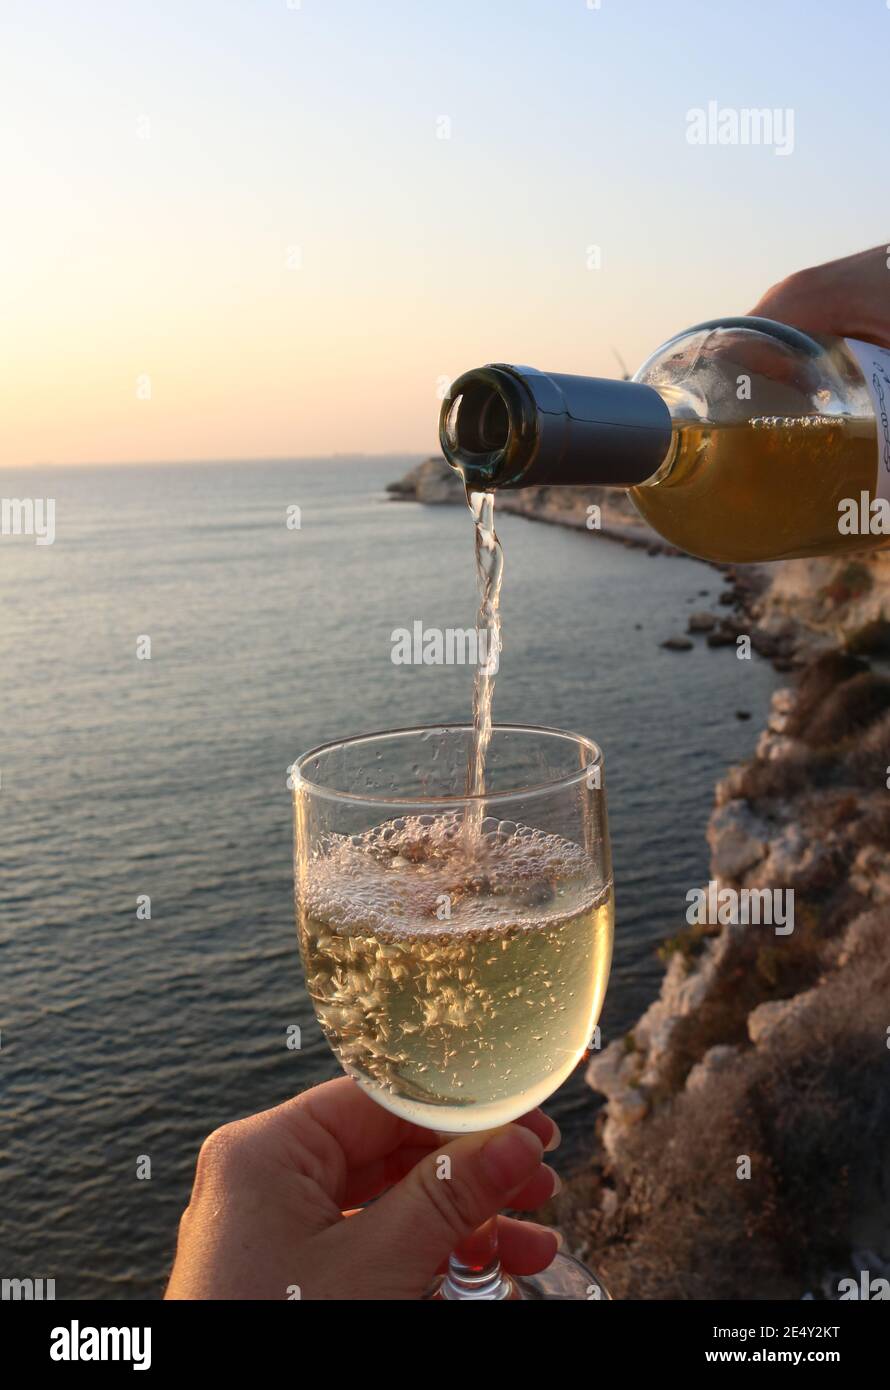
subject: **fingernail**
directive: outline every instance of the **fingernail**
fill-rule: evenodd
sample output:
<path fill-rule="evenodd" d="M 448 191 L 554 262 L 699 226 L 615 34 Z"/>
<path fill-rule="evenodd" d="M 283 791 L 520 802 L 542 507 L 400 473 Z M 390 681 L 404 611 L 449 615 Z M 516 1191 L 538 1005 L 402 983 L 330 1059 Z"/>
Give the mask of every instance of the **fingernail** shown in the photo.
<path fill-rule="evenodd" d="M 553 1127 L 551 1135 L 545 1147 L 544 1152 L 548 1153 L 553 1151 L 558 1147 L 562 1140 L 562 1135 L 559 1127 L 555 1121 L 551 1119 L 551 1123 Z"/>
<path fill-rule="evenodd" d="M 519 1126 L 512 1126 L 492 1137 L 482 1148 L 480 1156 L 483 1167 L 495 1184 L 507 1190 L 516 1188 L 528 1179 L 541 1159 L 543 1147 L 539 1139 L 531 1131 Z"/>
<path fill-rule="evenodd" d="M 545 1169 L 552 1176 L 554 1186 L 550 1197 L 555 1197 L 562 1189 L 563 1185 L 558 1173 L 548 1165 L 544 1165 Z"/>

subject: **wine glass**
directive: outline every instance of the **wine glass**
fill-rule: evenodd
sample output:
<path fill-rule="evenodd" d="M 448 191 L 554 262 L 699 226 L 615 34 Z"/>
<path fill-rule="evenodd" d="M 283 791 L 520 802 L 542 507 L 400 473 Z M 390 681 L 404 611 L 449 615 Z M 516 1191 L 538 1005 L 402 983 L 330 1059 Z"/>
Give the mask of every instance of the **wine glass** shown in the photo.
<path fill-rule="evenodd" d="M 351 738 L 314 749 L 293 764 L 296 917 L 307 988 L 323 1030 L 343 1069 L 382 1106 L 407 1120 L 444 1135 L 483 1130 L 509 1123 L 539 1105 L 566 1079 L 590 1046 L 610 972 L 613 930 L 612 873 L 600 749 L 587 738 L 550 728 L 495 725 L 486 759 L 486 792 L 476 797 L 465 793 L 472 724 L 404 729 Z M 596 1277 L 575 1259 L 560 1253 L 543 1274 L 519 1278 L 502 1272 L 497 1256 L 494 1219 L 457 1253 L 429 1296 L 447 1299 L 608 1298 Z"/>

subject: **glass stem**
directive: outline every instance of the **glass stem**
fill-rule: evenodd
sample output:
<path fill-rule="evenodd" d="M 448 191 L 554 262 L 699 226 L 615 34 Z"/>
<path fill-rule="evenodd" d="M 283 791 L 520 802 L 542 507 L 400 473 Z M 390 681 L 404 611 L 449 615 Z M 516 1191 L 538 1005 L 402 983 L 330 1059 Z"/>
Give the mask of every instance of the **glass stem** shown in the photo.
<path fill-rule="evenodd" d="M 475 1300 L 498 1301 L 513 1298 L 515 1291 L 511 1278 L 502 1270 L 498 1255 L 497 1236 L 497 1218 L 493 1217 L 457 1248 L 450 1258 L 448 1270 L 439 1289 L 439 1297 L 450 1300 Z"/>

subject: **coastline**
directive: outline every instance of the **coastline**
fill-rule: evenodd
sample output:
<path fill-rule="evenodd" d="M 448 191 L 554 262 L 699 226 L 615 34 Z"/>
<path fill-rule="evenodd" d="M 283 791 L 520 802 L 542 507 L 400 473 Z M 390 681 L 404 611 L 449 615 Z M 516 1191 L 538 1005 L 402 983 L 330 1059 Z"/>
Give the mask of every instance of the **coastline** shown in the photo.
<path fill-rule="evenodd" d="M 725 770 L 717 782 L 707 835 L 711 852 L 709 884 L 692 886 L 709 900 L 707 912 L 678 911 L 678 931 L 659 951 L 666 967 L 659 995 L 633 1028 L 588 1063 L 587 1083 L 606 1098 L 591 1139 L 591 1160 L 553 1209 L 572 1246 L 599 1269 L 618 1297 L 837 1299 L 841 1280 L 890 1277 L 890 1215 L 885 1176 L 890 1137 L 886 1004 L 890 991 L 890 629 L 890 554 L 872 553 L 850 560 L 798 560 L 770 567 L 766 586 L 750 605 L 750 617 L 790 647 L 793 681 L 776 693 L 753 759 Z M 737 910 L 753 903 L 777 905 L 774 918 Z"/>
<path fill-rule="evenodd" d="M 590 1059 L 586 1082 L 605 1099 L 590 1132 L 586 1163 L 571 1176 L 544 1216 L 562 1229 L 568 1249 L 597 1270 L 617 1298 L 837 1298 L 840 1278 L 890 1277 L 890 1214 L 885 1175 L 890 1146 L 887 1015 L 890 973 L 890 551 L 840 559 L 816 558 L 755 567 L 722 567 L 728 588 L 718 601 L 726 614 L 692 614 L 687 631 L 718 647 L 748 635 L 752 648 L 790 678 L 776 693 L 753 758 L 719 772 L 707 834 L 711 852 L 709 884 L 691 886 L 708 910 L 678 909 L 678 932 L 659 949 L 666 968 L 658 996 L 630 1031 Z M 600 534 L 636 548 L 671 553 L 623 503 L 594 489 L 537 489 L 497 498 L 501 509 L 551 524 L 586 530 L 590 501 L 604 508 Z M 395 487 L 396 495 L 434 503 L 465 502 L 459 481 L 443 478 L 444 460 L 430 459 Z M 776 916 L 739 913 L 739 903 L 776 906 Z M 686 637 L 673 639 L 679 652 L 694 644 Z"/>
<path fill-rule="evenodd" d="M 594 529 L 601 535 L 631 547 L 645 549 L 653 554 L 681 554 L 678 550 L 660 537 L 633 508 L 622 492 L 604 488 L 541 487 L 499 492 L 497 501 L 498 511 L 519 515 L 548 524 L 584 531 Z M 412 468 L 402 479 L 392 483 L 387 488 L 392 500 L 414 501 L 432 505 L 466 505 L 465 493 L 458 477 L 442 456 L 433 456 Z M 600 524 L 594 528 L 588 525 L 588 508 L 591 504 L 598 506 L 601 514 Z M 713 564 L 713 568 L 726 569 L 723 565 Z"/>
<path fill-rule="evenodd" d="M 640 516 L 623 490 L 592 486 L 582 487 L 533 487 L 498 493 L 497 510 L 542 523 L 582 531 L 654 555 L 680 556 L 685 553 L 666 541 Z M 758 620 L 758 601 L 770 582 L 766 566 L 755 565 L 739 567 L 685 555 L 721 574 L 727 587 L 717 600 L 718 613 L 698 611 L 688 615 L 685 630 L 665 634 L 661 644 L 676 653 L 692 650 L 696 636 L 712 647 L 734 646 L 741 635 L 749 635 L 752 648 L 781 672 L 791 670 L 798 661 L 795 629 L 780 623 L 767 626 Z M 463 484 L 441 455 L 433 456 L 412 467 L 404 477 L 389 484 L 387 490 L 392 501 L 413 501 L 428 505 L 467 505 Z M 598 525 L 590 525 L 591 509 L 596 508 Z"/>

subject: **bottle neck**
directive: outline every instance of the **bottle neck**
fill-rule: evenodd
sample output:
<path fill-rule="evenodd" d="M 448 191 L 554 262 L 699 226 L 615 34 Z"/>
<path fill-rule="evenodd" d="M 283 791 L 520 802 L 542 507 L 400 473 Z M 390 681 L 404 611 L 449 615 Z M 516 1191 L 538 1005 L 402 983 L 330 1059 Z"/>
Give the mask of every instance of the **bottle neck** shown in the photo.
<path fill-rule="evenodd" d="M 641 484 L 658 472 L 669 455 L 672 435 L 671 413 L 661 395 L 652 387 L 636 382 L 543 373 L 530 368 L 495 364 L 465 373 L 454 384 L 440 416 L 440 440 L 444 454 L 469 487 L 479 489 L 512 489 L 536 485 L 594 484 L 627 488 Z"/>

